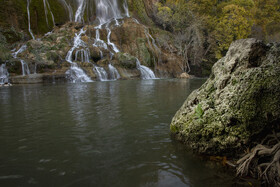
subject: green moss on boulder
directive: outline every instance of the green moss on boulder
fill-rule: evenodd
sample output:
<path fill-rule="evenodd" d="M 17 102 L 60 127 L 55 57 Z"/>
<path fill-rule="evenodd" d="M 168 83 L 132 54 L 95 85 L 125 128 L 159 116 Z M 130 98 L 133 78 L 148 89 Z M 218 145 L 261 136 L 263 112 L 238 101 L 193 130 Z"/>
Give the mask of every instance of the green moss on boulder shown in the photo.
<path fill-rule="evenodd" d="M 237 40 L 232 44 L 226 56 L 217 62 L 213 67 L 211 76 L 201 88 L 193 92 L 187 99 L 181 108 L 176 114 L 172 121 L 170 129 L 172 133 L 177 139 L 182 141 L 195 150 L 201 153 L 216 155 L 232 155 L 245 148 L 253 142 L 261 139 L 279 125 L 280 117 L 280 43 L 275 43 L 266 45 L 260 41 L 253 39 Z M 197 115 L 198 111 L 203 112 L 203 115 Z"/>
<path fill-rule="evenodd" d="M 117 65 L 119 65 L 121 67 L 131 69 L 135 69 L 136 67 L 136 63 L 137 59 L 133 56 L 129 55 L 131 54 L 125 53 L 117 53 L 116 58 L 118 62 Z"/>

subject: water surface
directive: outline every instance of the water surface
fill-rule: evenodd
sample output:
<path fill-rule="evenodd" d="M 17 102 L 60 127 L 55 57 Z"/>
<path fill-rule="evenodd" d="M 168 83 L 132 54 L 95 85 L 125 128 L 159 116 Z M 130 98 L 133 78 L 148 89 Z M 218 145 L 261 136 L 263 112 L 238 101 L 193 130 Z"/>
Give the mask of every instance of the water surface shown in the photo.
<path fill-rule="evenodd" d="M 195 89 L 199 87 L 206 80 L 197 79 L 193 80 L 141 80 L 71 84 L 37 85 L 23 85 L 0 89 L 0 186 L 119 186 L 225 186 L 229 180 L 227 173 L 223 178 L 218 178 L 217 169 L 208 167 L 206 162 L 200 160 L 187 151 L 180 143 L 171 140 L 169 133 L 169 125 L 173 116 L 183 103 L 187 96 Z"/>

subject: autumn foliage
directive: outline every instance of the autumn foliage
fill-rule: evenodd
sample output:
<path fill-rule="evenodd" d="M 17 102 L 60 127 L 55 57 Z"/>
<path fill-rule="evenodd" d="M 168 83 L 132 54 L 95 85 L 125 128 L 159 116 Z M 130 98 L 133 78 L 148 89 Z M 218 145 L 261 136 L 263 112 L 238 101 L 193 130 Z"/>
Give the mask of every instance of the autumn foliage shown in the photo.
<path fill-rule="evenodd" d="M 155 22 L 164 29 L 171 32 L 176 36 L 178 36 L 179 40 L 185 44 L 182 48 L 184 59 L 191 65 L 200 65 L 203 63 L 213 63 L 218 59 L 225 55 L 232 41 L 250 37 L 256 38 L 270 42 L 280 40 L 280 0 L 161 0 L 156 5 L 155 18 Z"/>

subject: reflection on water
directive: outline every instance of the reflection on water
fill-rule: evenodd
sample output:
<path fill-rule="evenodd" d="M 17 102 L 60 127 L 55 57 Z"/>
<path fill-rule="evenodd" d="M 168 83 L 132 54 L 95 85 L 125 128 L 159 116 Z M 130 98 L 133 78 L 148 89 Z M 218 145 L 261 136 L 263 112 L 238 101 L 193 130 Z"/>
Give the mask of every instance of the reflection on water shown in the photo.
<path fill-rule="evenodd" d="M 173 116 L 190 92 L 200 86 L 205 80 L 146 80 L 138 81 L 97 82 L 81 84 L 37 85 L 26 85 L 0 89 L 0 151 L 0 186 L 25 186 L 29 185 L 44 186 L 207 186 L 212 180 L 214 186 L 218 184 L 215 174 L 217 170 L 206 167 L 205 163 L 197 159 L 180 144 L 171 140 L 169 134 L 169 124 Z M 229 180 L 226 174 L 221 183 L 224 187 Z"/>

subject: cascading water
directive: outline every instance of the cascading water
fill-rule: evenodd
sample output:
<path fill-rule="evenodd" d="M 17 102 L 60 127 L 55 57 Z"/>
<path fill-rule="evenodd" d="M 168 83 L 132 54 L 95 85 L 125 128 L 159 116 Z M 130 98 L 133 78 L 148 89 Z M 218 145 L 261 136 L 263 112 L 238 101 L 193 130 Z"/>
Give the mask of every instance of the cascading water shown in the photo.
<path fill-rule="evenodd" d="M 64 6 L 67 10 L 69 14 L 69 21 L 72 21 L 70 22 L 74 21 L 73 16 L 73 10 L 70 4 L 67 3 L 66 0 L 60 0 Z"/>
<path fill-rule="evenodd" d="M 25 76 L 30 74 L 30 71 L 28 65 L 24 60 L 20 59 L 19 60 L 21 61 L 22 69 L 22 75 Z M 22 45 L 19 50 L 13 53 L 12 54 L 14 58 L 17 58 L 17 55 L 23 52 L 27 49 L 27 46 L 26 45 Z"/>
<path fill-rule="evenodd" d="M 109 76 L 111 80 L 116 80 L 121 78 L 121 77 L 117 70 L 113 65 L 109 64 L 108 66 L 109 70 Z"/>
<path fill-rule="evenodd" d="M 55 25 L 54 15 L 53 14 L 50 7 L 48 0 L 43 0 L 45 13 L 46 21 L 48 27 L 49 25 L 48 18 L 48 14 L 49 10 L 52 17 L 53 25 Z"/>
<path fill-rule="evenodd" d="M 149 32 L 148 28 L 145 27 L 145 34 L 149 44 L 151 48 L 152 48 L 151 44 L 150 39 L 152 40 L 152 44 L 154 48 L 157 52 L 161 52 L 159 48 L 156 44 L 155 40 L 151 35 Z"/>
<path fill-rule="evenodd" d="M 86 6 L 86 0 L 77 0 L 78 6 L 78 8 L 75 15 L 75 22 L 84 22 L 83 15 L 84 17 L 84 13 Z"/>
<path fill-rule="evenodd" d="M 96 73 L 99 80 L 102 81 L 108 81 L 109 79 L 108 80 L 108 75 L 104 68 L 102 67 L 95 66 L 95 69 L 94 69 Z"/>
<path fill-rule="evenodd" d="M 30 74 L 30 71 L 28 66 L 26 62 L 25 61 L 20 59 L 22 67 L 22 75 L 25 76 Z"/>
<path fill-rule="evenodd" d="M 2 64 L 0 67 L 0 85 L 3 84 L 10 82 L 9 81 L 8 79 L 9 75 L 8 71 L 5 64 Z"/>
<path fill-rule="evenodd" d="M 128 5 L 126 0 L 124 0 L 124 5 L 123 5 L 125 12 L 126 17 L 130 17 L 129 12 Z"/>
<path fill-rule="evenodd" d="M 80 47 L 86 47 L 85 43 L 81 40 L 81 36 L 83 33 L 84 35 L 86 31 L 82 28 L 78 34 L 74 37 L 74 43 L 73 47 L 69 50 L 66 57 L 66 61 L 70 63 L 71 65 L 70 69 L 65 73 L 69 76 L 69 79 L 73 82 L 92 82 L 92 80 L 86 74 L 76 63 L 72 61 L 72 57 L 74 50 Z"/>
<path fill-rule="evenodd" d="M 77 8 L 74 16 L 72 7 L 73 3 L 66 0 L 59 0 L 65 7 L 69 13 L 69 20 L 77 22 L 85 22 L 84 17 L 86 13 L 88 22 L 93 14 L 92 6 L 96 8 L 94 15 L 99 24 L 95 27 L 96 31 L 96 35 L 95 40 L 93 46 L 101 48 L 108 50 L 112 58 L 114 54 L 120 52 L 117 46 L 111 40 L 112 26 L 119 26 L 123 23 L 119 21 L 119 20 L 125 17 L 129 17 L 128 5 L 126 0 L 122 1 L 123 5 L 119 4 L 120 1 L 116 0 L 72 0 L 77 3 Z M 75 51 L 74 61 L 86 62 L 90 63 L 90 55 L 89 50 L 86 44 L 81 39 L 81 35 L 86 33 L 82 28 L 79 33 L 78 32 L 74 38 L 74 44 L 68 52 L 66 57 L 66 61 L 70 63 L 71 67 L 66 73 L 70 79 L 74 82 L 91 82 L 92 80 L 86 74 L 78 65 L 76 62 L 73 62 L 73 54 Z M 100 80 L 109 80 L 107 79 L 115 80 L 121 78 L 116 68 L 109 64 L 108 66 L 109 72 L 107 73 L 105 69 L 101 67 L 95 67 L 94 70 L 97 74 Z M 144 79 L 154 79 L 155 76 L 152 70 L 145 66 L 141 65 L 139 60 L 137 60 L 137 67 L 141 73 L 141 77 Z M 55 26 L 55 21 L 48 0 L 43 0 L 47 25 L 49 25 L 48 14 L 52 14 L 53 23 Z M 158 51 L 159 49 L 156 45 L 154 38 L 150 35 L 147 28 L 145 26 L 145 33 L 149 43 L 150 47 Z M 29 7 L 32 0 L 27 0 L 28 24 L 29 32 L 33 39 L 36 39 L 32 32 L 30 23 L 31 21 Z M 26 75 L 30 73 L 27 63 L 21 60 L 23 71 L 23 75 Z M 100 33 L 101 29 L 106 29 L 107 33 L 107 41 L 103 41 L 100 37 Z M 15 59 L 19 52 L 20 54 L 21 49 L 15 53 Z M 102 58 L 104 52 L 100 51 Z M 95 3 L 95 6 L 92 4 Z"/>
<path fill-rule="evenodd" d="M 99 25 L 102 25 L 106 23 L 110 20 L 115 19 L 113 18 L 118 19 L 123 18 L 120 7 L 119 8 L 118 1 L 114 0 L 95 0 L 96 8 L 96 18 L 99 22 Z"/>
<path fill-rule="evenodd" d="M 35 39 L 34 35 L 31 29 L 31 25 L 30 21 L 31 23 L 30 16 L 30 12 L 29 8 L 30 6 L 31 0 L 27 0 L 27 7 L 28 21 L 28 28 L 29 32 L 32 37 L 32 39 L 36 40 Z"/>
<path fill-rule="evenodd" d="M 156 77 L 152 70 L 145 66 L 140 63 L 139 59 L 137 59 L 136 64 L 137 68 L 140 72 L 141 74 L 141 78 L 144 79 L 156 79 Z"/>
<path fill-rule="evenodd" d="M 119 6 L 118 1 L 114 0 L 95 0 L 96 10 L 96 18 L 99 22 L 99 24 L 96 28 L 96 40 L 94 45 L 106 49 L 108 48 L 107 44 L 112 47 L 113 52 L 116 53 L 120 52 L 119 50 L 114 43 L 112 43 L 110 39 L 111 35 L 110 23 L 115 20 L 115 25 L 118 26 L 120 25 L 118 19 L 120 19 L 124 17 L 125 16 L 129 17 L 127 2 L 125 0 L 123 6 L 125 11 L 125 15 L 123 15 Z M 100 30 L 102 27 L 102 25 L 105 25 L 107 33 L 107 43 L 100 39 Z"/>
<path fill-rule="evenodd" d="M 120 52 L 118 48 L 117 48 L 115 44 L 110 41 L 111 31 L 109 27 L 106 28 L 108 34 L 107 35 L 107 41 L 108 45 L 110 45 L 115 53 L 116 53 Z"/>
<path fill-rule="evenodd" d="M 75 54 L 75 61 L 85 62 L 89 63 L 90 62 L 89 58 L 90 60 L 90 54 L 89 49 L 80 49 L 82 50 L 77 50 Z"/>
<path fill-rule="evenodd" d="M 96 28 L 96 34 L 95 41 L 93 45 L 93 46 L 97 47 L 101 47 L 107 50 L 108 48 L 108 47 L 105 41 L 101 40 L 100 37 L 100 32 L 101 26 L 97 27 Z"/>
<path fill-rule="evenodd" d="M 12 54 L 14 58 L 17 58 L 17 55 L 23 52 L 27 49 L 27 46 L 26 45 L 22 45 L 19 50 L 13 53 Z M 14 48 L 14 50 L 15 50 L 15 49 Z"/>

